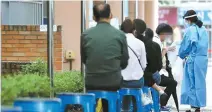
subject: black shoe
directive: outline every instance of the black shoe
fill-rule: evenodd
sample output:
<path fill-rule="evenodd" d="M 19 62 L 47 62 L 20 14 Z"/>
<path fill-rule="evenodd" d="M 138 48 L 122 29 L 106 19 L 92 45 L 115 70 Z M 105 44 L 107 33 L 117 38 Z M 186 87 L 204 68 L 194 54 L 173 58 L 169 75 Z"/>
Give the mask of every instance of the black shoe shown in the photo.
<path fill-rule="evenodd" d="M 196 112 L 200 112 L 200 108 L 198 108 L 194 111 Z"/>
<path fill-rule="evenodd" d="M 160 102 L 161 106 L 165 106 L 167 102 L 168 95 L 165 93 L 164 93 L 160 95 Z"/>
<path fill-rule="evenodd" d="M 195 111 L 187 110 L 185 111 L 188 112 L 200 112 L 200 108 L 196 108 Z"/>
<path fill-rule="evenodd" d="M 191 106 L 191 108 L 195 109 L 195 112 L 200 112 L 200 108 L 199 107 L 195 107 Z"/>

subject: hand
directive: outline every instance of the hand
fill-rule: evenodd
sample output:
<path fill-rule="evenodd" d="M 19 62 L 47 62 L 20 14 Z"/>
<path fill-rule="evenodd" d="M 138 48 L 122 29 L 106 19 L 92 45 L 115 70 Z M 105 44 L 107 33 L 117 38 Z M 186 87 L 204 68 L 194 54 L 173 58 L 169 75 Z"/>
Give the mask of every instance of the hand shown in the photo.
<path fill-rule="evenodd" d="M 168 50 L 168 48 L 163 48 L 162 51 L 162 53 L 166 54 Z"/>
<path fill-rule="evenodd" d="M 168 47 L 168 51 L 175 51 L 176 50 L 176 46 L 171 46 L 173 47 Z"/>

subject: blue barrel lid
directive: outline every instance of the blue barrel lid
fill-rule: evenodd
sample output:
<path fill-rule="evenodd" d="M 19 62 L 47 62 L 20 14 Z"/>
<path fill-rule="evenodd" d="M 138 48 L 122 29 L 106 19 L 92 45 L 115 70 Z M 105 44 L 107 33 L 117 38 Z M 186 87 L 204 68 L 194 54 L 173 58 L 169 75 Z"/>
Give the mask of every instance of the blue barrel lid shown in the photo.
<path fill-rule="evenodd" d="M 68 92 L 65 92 L 61 93 L 57 93 L 57 95 L 75 95 L 78 96 L 76 95 L 81 96 L 95 96 L 95 94 L 91 93 L 72 93 Z"/>

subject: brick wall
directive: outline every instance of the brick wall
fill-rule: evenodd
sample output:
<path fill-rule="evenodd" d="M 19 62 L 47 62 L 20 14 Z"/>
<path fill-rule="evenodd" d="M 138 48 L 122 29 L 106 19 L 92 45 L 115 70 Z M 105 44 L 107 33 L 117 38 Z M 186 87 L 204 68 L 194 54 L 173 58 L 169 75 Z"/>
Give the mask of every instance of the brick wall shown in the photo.
<path fill-rule="evenodd" d="M 40 32 L 40 26 L 19 26 L 17 25 L 13 26 L 3 25 L 1 26 L 2 36 L 2 61 L 5 62 L 28 62 L 33 61 L 38 58 L 42 58 L 46 60 L 47 60 L 47 32 Z M 62 70 L 62 43 L 61 30 L 61 26 L 57 26 L 57 30 L 58 31 L 54 32 L 54 66 L 56 71 L 58 71 Z"/>

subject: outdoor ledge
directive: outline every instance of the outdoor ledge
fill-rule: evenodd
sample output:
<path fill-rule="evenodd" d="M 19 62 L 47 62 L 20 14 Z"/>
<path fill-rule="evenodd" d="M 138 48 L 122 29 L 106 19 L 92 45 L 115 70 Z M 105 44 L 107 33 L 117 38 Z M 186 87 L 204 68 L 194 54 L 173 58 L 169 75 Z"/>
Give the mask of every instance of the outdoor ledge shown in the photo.
<path fill-rule="evenodd" d="M 1 25 L 1 31 L 38 31 L 45 30 L 46 27 L 47 29 L 47 25 Z M 53 29 L 56 29 L 56 32 L 61 32 L 62 30 L 62 26 L 60 25 L 54 25 L 55 28 Z M 44 29 L 41 29 L 41 27 L 44 27 Z"/>

